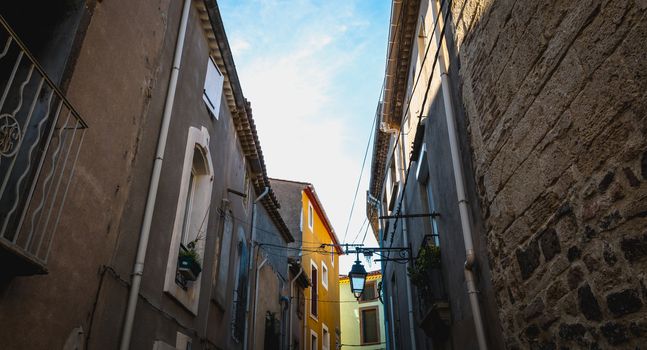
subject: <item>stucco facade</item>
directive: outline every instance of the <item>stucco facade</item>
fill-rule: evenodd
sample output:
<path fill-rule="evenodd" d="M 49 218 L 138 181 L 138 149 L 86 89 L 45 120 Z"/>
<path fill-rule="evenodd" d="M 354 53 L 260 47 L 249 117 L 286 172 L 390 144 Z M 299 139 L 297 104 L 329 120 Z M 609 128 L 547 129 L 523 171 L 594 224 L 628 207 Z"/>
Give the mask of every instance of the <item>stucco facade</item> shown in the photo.
<path fill-rule="evenodd" d="M 89 124 L 51 246 L 45 275 L 7 276 L 9 266 L 3 265 L 0 298 L 0 326 L 4 349 L 116 349 L 120 343 L 136 253 L 139 245 L 154 164 L 162 164 L 152 215 L 150 232 L 135 312 L 130 349 L 185 348 L 190 341 L 193 349 L 242 349 L 253 323 L 249 313 L 252 271 L 247 271 L 253 246 L 251 221 L 254 199 L 270 186 L 252 116 L 251 106 L 243 95 L 216 2 L 188 0 L 187 24 L 179 67 L 172 68 L 185 1 L 150 1 L 127 2 L 79 1 L 74 24 L 61 26 L 67 52 L 51 70 L 71 104 Z M 278 212 L 278 202 L 271 189 L 257 205 L 256 221 L 266 234 L 261 237 L 284 246 L 293 239 Z M 186 233 L 195 244 L 202 269 L 196 281 L 178 280 L 178 261 Z M 260 312 L 266 299 L 278 305 L 281 292 L 280 276 L 287 275 L 287 263 L 270 261 L 271 277 L 262 269 L 262 278 L 275 280 L 274 287 L 259 291 Z M 157 156 L 156 150 L 173 70 L 178 72 L 164 154 Z M 218 91 L 219 105 L 209 107 L 204 97 L 206 73 L 211 63 L 225 81 Z M 26 15 L 11 18 L 25 26 L 31 19 Z"/>
<path fill-rule="evenodd" d="M 377 350 L 386 349 L 386 333 L 384 313 L 384 306 L 379 296 L 382 279 L 381 273 L 378 271 L 373 272 L 369 272 L 366 279 L 366 285 L 365 290 L 371 289 L 372 293 L 367 297 L 356 299 L 350 288 L 349 277 L 342 275 L 339 279 L 339 293 L 340 297 L 339 301 L 341 325 L 341 337 L 342 345 L 341 349 L 360 349 Z M 364 326 L 368 328 L 364 319 L 366 311 L 375 313 L 376 326 L 376 330 L 364 330 Z M 378 334 L 375 342 L 373 339 L 365 339 L 364 333 L 368 333 L 373 331 Z"/>
<path fill-rule="evenodd" d="M 300 321 L 303 325 L 299 327 L 292 327 L 292 331 L 301 331 L 302 335 L 297 336 L 293 334 L 293 340 L 290 344 L 295 345 L 294 339 L 298 339 L 298 348 L 312 350 L 333 349 L 341 342 L 340 314 L 338 302 L 339 298 L 338 282 L 339 256 L 341 252 L 338 240 L 312 185 L 308 183 L 272 179 L 272 186 L 276 189 L 277 195 L 284 205 L 280 211 L 290 225 L 298 227 L 301 235 L 291 246 L 290 253 L 300 264 L 303 270 L 302 274 L 309 279 L 309 287 L 304 289 L 303 296 L 302 314 L 293 314 L 293 324 Z M 300 303 L 296 293 L 292 298 L 294 304 Z M 295 311 L 299 305 L 295 305 Z"/>

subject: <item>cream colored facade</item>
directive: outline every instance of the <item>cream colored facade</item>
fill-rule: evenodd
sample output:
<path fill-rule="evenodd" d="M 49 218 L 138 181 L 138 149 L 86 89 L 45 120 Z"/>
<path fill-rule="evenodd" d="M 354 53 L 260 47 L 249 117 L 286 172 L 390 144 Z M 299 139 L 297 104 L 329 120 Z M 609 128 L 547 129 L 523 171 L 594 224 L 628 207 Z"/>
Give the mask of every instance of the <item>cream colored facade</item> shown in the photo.
<path fill-rule="evenodd" d="M 383 305 L 378 297 L 379 293 L 378 286 L 382 279 L 382 274 L 378 271 L 368 273 L 365 286 L 365 291 L 371 289 L 373 298 L 365 293 L 367 300 L 357 300 L 351 291 L 349 283 L 349 278 L 346 276 L 339 277 L 340 313 L 342 337 L 342 345 L 341 349 L 358 349 L 377 350 L 386 348 L 384 321 L 384 309 Z M 366 327 L 366 319 L 367 313 L 374 313 L 377 319 L 377 323 L 375 328 L 367 331 L 373 334 L 377 333 L 377 342 L 372 339 L 366 339 L 363 327 Z"/>

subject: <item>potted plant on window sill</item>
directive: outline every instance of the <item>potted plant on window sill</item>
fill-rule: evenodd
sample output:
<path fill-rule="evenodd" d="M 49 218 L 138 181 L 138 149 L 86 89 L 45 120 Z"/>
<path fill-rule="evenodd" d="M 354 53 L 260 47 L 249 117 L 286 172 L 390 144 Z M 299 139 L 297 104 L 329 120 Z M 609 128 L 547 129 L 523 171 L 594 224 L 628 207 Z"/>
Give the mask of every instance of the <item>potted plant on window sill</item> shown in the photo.
<path fill-rule="evenodd" d="M 202 270 L 200 260 L 200 256 L 196 249 L 196 241 L 192 241 L 185 246 L 182 243 L 180 246 L 180 250 L 178 258 L 178 272 L 183 276 L 186 281 L 195 281 L 198 277 Z"/>
<path fill-rule="evenodd" d="M 408 269 L 408 274 L 412 282 L 419 290 L 422 298 L 427 302 L 443 298 L 443 287 L 440 256 L 440 247 L 430 244 L 423 244 L 420 249 L 414 263 Z"/>

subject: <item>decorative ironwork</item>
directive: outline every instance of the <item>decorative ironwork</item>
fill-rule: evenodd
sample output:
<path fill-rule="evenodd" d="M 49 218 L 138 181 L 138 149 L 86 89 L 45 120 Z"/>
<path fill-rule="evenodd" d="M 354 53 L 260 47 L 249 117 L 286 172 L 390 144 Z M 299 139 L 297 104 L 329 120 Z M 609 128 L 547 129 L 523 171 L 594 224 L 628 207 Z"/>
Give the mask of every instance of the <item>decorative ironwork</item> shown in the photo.
<path fill-rule="evenodd" d="M 64 204 L 71 185 L 71 181 L 86 131 L 87 125 L 4 19 L 0 17 L 0 213 L 0 256 L 16 258 L 5 262 L 16 263 L 13 274 L 18 275 L 25 274 L 44 273 L 55 233 L 60 222 Z"/>
<path fill-rule="evenodd" d="M 0 155 L 7 157 L 11 157 L 16 153 L 18 149 L 17 145 L 20 141 L 21 137 L 21 130 L 20 125 L 16 119 L 12 115 L 8 114 L 0 115 Z"/>

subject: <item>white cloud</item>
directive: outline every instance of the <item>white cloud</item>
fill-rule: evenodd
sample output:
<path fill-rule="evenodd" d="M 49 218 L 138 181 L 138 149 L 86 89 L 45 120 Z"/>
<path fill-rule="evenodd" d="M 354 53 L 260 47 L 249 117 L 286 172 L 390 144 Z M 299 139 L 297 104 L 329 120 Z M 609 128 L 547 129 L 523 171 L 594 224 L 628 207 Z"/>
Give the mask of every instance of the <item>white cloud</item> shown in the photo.
<path fill-rule="evenodd" d="M 269 176 L 313 183 L 339 238 L 343 238 L 358 177 L 377 98 L 366 99 L 360 103 L 362 109 L 358 111 L 356 98 L 366 96 L 366 91 L 348 91 L 347 86 L 357 86 L 355 71 L 364 68 L 368 55 L 384 55 L 373 52 L 367 53 L 364 35 L 370 33 L 369 21 L 356 13 L 353 1 L 327 1 L 317 4 L 306 1 L 262 1 L 240 5 L 236 3 L 229 13 L 223 10 L 223 16 L 230 36 L 238 70 L 244 94 L 251 102 Z M 348 242 L 356 236 L 365 216 L 365 192 L 368 185 L 369 156 L 348 235 Z M 376 81 L 380 81 L 384 66 L 382 62 L 375 70 Z M 363 88 L 379 93 L 379 86 L 359 85 Z M 376 245 L 369 230 L 367 244 Z M 380 42 L 380 48 L 386 47 L 386 42 Z M 382 25 L 387 29 L 388 19 Z"/>
<path fill-rule="evenodd" d="M 243 39 L 237 38 L 233 38 L 235 39 L 230 40 L 231 44 L 230 47 L 233 54 L 235 58 L 240 58 L 243 52 L 248 50 L 251 46 L 251 44 L 247 41 Z"/>

